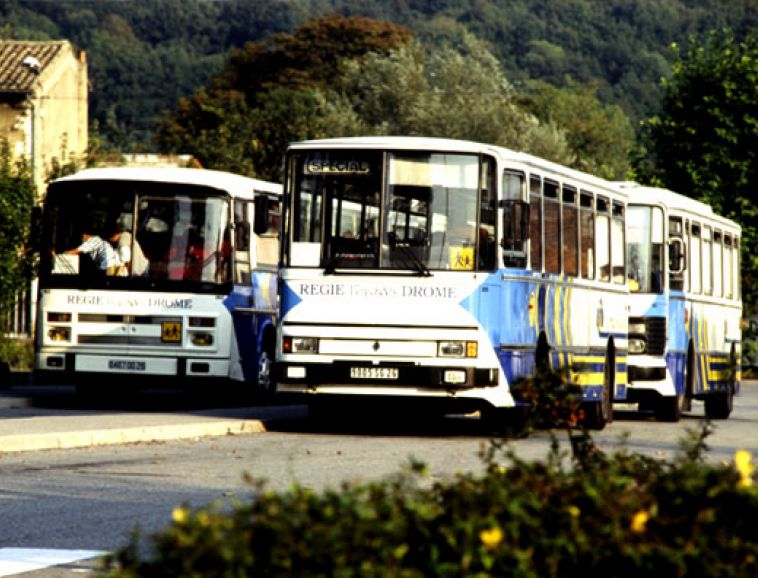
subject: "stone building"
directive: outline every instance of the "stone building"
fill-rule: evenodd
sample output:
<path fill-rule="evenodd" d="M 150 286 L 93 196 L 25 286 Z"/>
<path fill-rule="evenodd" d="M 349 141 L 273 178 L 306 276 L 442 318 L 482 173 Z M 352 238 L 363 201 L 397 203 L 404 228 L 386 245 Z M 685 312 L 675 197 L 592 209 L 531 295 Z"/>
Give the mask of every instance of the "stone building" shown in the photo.
<path fill-rule="evenodd" d="M 69 41 L 28 41 L 0 40 L 0 137 L 8 140 L 13 157 L 25 157 L 30 164 L 39 195 L 44 192 L 46 179 L 54 159 L 63 164 L 73 159 L 81 160 L 87 151 L 88 141 L 88 81 L 86 53 L 75 49 Z"/>

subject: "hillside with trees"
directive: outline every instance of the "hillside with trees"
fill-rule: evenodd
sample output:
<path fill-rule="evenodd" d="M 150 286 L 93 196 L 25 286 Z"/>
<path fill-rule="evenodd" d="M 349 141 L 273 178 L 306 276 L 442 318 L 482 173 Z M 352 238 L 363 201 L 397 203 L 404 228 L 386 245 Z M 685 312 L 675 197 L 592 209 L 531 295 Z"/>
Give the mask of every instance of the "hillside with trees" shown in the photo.
<path fill-rule="evenodd" d="M 163 111 L 175 109 L 179 97 L 191 95 L 221 69 L 230 51 L 280 32 L 289 32 L 313 18 L 329 14 L 358 15 L 405 26 L 413 30 L 425 45 L 432 47 L 456 41 L 460 25 L 488 46 L 512 84 L 524 91 L 535 79 L 562 88 L 592 86 L 600 102 L 621 107 L 633 126 L 656 111 L 661 96 L 660 79 L 669 73 L 674 56 L 671 43 L 685 44 L 690 35 L 729 26 L 739 38 L 758 25 L 758 4 L 753 0 L 730 3 L 728 11 L 717 0 L 515 0 L 505 3 L 492 0 L 377 0 L 373 1 L 337 0 L 286 1 L 282 0 L 85 0 L 52 2 L 41 0 L 6 0 L 0 4 L 0 35 L 22 39 L 69 39 L 89 54 L 92 95 L 91 112 L 93 127 L 105 148 L 140 150 L 155 148 L 152 139 L 156 119 Z"/>

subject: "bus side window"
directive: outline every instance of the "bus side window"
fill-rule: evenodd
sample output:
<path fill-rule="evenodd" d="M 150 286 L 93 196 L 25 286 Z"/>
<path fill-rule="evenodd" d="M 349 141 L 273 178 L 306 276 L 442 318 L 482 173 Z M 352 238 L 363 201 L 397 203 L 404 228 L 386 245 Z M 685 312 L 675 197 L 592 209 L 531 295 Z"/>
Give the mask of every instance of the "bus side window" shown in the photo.
<path fill-rule="evenodd" d="M 258 265 L 269 266 L 275 267 L 278 263 L 279 247 L 280 201 L 262 195 L 256 198 L 256 204 L 255 208 L 256 212 L 255 224 L 256 242 L 256 261 Z"/>
<path fill-rule="evenodd" d="M 234 205 L 234 236 L 235 240 L 234 271 L 234 279 L 236 283 L 245 284 L 250 284 L 251 263 L 250 256 L 250 226 L 249 219 L 251 202 L 240 200 L 235 200 Z"/>
<path fill-rule="evenodd" d="M 625 207 L 620 203 L 612 202 L 611 243 L 611 257 L 612 279 L 615 284 L 626 284 L 626 251 L 625 228 Z"/>
<path fill-rule="evenodd" d="M 504 252 L 504 266 L 526 268 L 527 260 L 526 248 L 529 235 L 529 206 L 526 201 L 525 176 L 522 172 L 506 171 L 503 176 L 503 238 L 502 245 Z"/>
<path fill-rule="evenodd" d="M 673 217 L 669 219 L 669 285 L 672 290 L 682 290 L 684 287 L 684 273 L 686 266 L 686 247 L 683 238 L 683 228 L 681 218 L 675 218 Z"/>
<path fill-rule="evenodd" d="M 595 275 L 594 254 L 594 232 L 593 198 L 592 194 L 586 191 L 582 191 L 580 199 L 580 273 L 582 278 L 589 279 L 594 279 Z"/>
<path fill-rule="evenodd" d="M 595 252 L 597 257 L 596 261 L 597 265 L 597 279 L 606 282 L 610 280 L 610 228 L 609 205 L 608 200 L 601 197 L 596 197 L 595 241 L 596 243 Z"/>
<path fill-rule="evenodd" d="M 733 281 L 732 262 L 733 264 L 732 255 L 732 237 L 729 235 L 725 235 L 724 240 L 724 296 L 727 298 L 733 298 Z"/>
<path fill-rule="evenodd" d="M 577 277 L 579 274 L 579 268 L 578 259 L 579 255 L 578 246 L 579 239 L 578 234 L 578 211 L 576 205 L 577 198 L 576 189 L 570 186 L 564 185 L 562 190 L 563 212 L 563 246 L 564 274 L 568 276 Z"/>
<path fill-rule="evenodd" d="M 702 274 L 703 294 L 708 295 L 713 295 L 712 263 L 712 230 L 710 226 L 703 226 L 702 233 Z"/>
<path fill-rule="evenodd" d="M 701 231 L 700 224 L 692 223 L 690 227 L 690 284 L 689 288 L 692 293 L 701 293 L 702 287 L 701 254 Z"/>
<path fill-rule="evenodd" d="M 532 271 L 541 272 L 542 268 L 542 193 L 541 188 L 542 182 L 540 177 L 536 175 L 530 175 L 530 216 L 529 220 L 530 224 L 529 238 L 530 246 L 530 266 Z"/>
<path fill-rule="evenodd" d="M 561 226 L 560 203 L 558 195 L 558 183 L 545 179 L 544 183 L 543 198 L 545 267 L 547 273 L 561 274 Z"/>
<path fill-rule="evenodd" d="M 713 240 L 713 293 L 715 297 L 723 297 L 723 246 L 722 233 L 719 231 L 714 231 Z"/>

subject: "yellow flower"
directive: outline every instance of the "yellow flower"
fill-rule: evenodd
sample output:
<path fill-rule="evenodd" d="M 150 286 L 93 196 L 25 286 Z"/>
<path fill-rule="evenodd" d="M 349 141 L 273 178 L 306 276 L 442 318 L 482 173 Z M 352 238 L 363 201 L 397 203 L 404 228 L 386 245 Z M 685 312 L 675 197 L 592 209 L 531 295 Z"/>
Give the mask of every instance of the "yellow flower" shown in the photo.
<path fill-rule="evenodd" d="M 172 518 L 175 523 L 180 524 L 185 523 L 188 517 L 188 513 L 186 509 L 182 507 L 176 507 L 172 513 Z"/>
<path fill-rule="evenodd" d="M 752 486 L 753 482 L 752 475 L 755 468 L 751 461 L 752 457 L 750 452 L 746 450 L 738 450 L 735 452 L 734 463 L 736 469 L 740 475 L 740 480 L 738 483 L 738 487 L 746 488 Z"/>
<path fill-rule="evenodd" d="M 490 529 L 480 531 L 480 538 L 485 547 L 490 549 L 494 548 L 502 541 L 503 537 L 503 531 L 497 526 Z"/>
<path fill-rule="evenodd" d="M 568 511 L 570 515 L 574 518 L 578 518 L 581 514 L 581 512 L 580 508 L 572 504 L 567 507 Z"/>
<path fill-rule="evenodd" d="M 640 510 L 634 514 L 631 522 L 630 527 L 631 532 L 636 533 L 643 533 L 646 529 L 646 525 L 650 517 L 649 511 L 645 510 Z"/>

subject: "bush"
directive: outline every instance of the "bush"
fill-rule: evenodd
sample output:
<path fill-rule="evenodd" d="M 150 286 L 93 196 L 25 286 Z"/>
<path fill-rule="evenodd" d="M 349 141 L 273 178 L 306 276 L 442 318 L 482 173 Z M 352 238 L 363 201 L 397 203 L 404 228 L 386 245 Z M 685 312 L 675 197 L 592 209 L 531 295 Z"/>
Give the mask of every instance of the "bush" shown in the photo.
<path fill-rule="evenodd" d="M 33 366 L 34 356 L 33 343 L 29 340 L 8 339 L 0 334 L 0 362 L 6 363 L 13 371 L 30 371 Z"/>
<path fill-rule="evenodd" d="M 758 493 L 752 483 L 750 456 L 738 451 L 734 465 L 712 466 L 703 461 L 709 425 L 689 436 L 675 460 L 666 462 L 623 451 L 610 455 L 602 454 L 585 432 L 571 432 L 572 453 L 562 451 L 556 438 L 545 462 L 520 461 L 503 441 L 493 440 L 481 455 L 487 466 L 485 474 L 459 474 L 450 480 L 431 483 L 418 463 L 388 482 L 353 483 L 319 494 L 298 485 L 284 493 L 273 493 L 254 481 L 255 498 L 225 510 L 220 506 L 198 509 L 176 507 L 170 527 L 155 537 L 151 557 L 139 557 L 139 537 L 114 555 L 111 578 L 157 577 L 330 576 L 488 576 L 536 578 L 673 576 L 702 577 L 753 577 L 758 575 Z"/>

